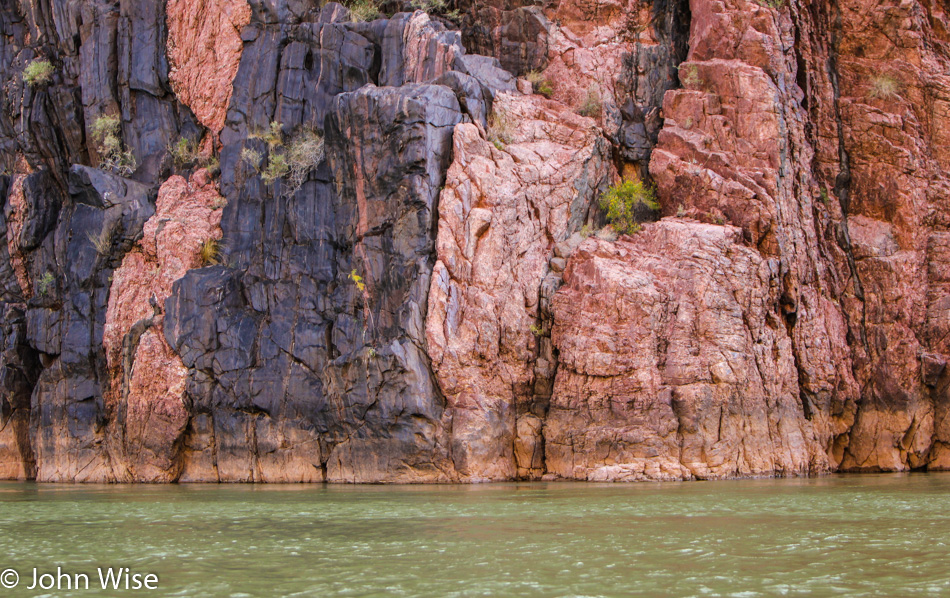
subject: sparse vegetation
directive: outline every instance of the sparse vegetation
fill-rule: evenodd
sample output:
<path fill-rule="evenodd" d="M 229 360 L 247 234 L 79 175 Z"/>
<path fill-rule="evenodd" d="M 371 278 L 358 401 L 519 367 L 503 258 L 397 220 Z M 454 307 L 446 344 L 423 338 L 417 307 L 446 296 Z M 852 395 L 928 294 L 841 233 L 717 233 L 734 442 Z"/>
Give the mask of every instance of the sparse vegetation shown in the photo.
<path fill-rule="evenodd" d="M 820 191 L 820 197 L 822 202 L 826 207 L 830 205 L 830 197 L 826 187 L 822 187 Z"/>
<path fill-rule="evenodd" d="M 550 80 L 540 71 L 534 70 L 527 74 L 526 78 L 531 85 L 534 93 L 543 96 L 547 98 L 551 98 L 554 92 L 553 86 Z"/>
<path fill-rule="evenodd" d="M 325 156 L 325 150 L 324 139 L 315 130 L 305 127 L 302 131 L 293 137 L 287 149 L 287 160 L 289 167 L 289 176 L 291 189 L 290 194 L 296 193 L 306 180 L 310 172 L 316 168 Z"/>
<path fill-rule="evenodd" d="M 595 236 L 599 239 L 610 242 L 615 242 L 618 237 L 617 231 L 611 226 L 607 226 L 597 231 Z M 637 230 L 640 228 L 638 223 Z"/>
<path fill-rule="evenodd" d="M 242 148 L 241 156 L 241 160 L 250 166 L 255 172 L 259 172 L 260 165 L 263 158 L 262 154 L 260 152 L 248 147 Z"/>
<path fill-rule="evenodd" d="M 298 132 L 285 142 L 281 124 L 275 121 L 271 123 L 269 129 L 264 133 L 250 136 L 262 139 L 268 144 L 270 151 L 267 167 L 260 171 L 262 156 L 259 152 L 246 147 L 242 152 L 242 159 L 261 172 L 262 179 L 268 184 L 285 177 L 289 178 L 286 195 L 292 195 L 298 191 L 310 174 L 325 157 L 325 148 L 323 138 L 314 127 L 303 127 Z"/>
<path fill-rule="evenodd" d="M 200 154 L 198 142 L 183 137 L 168 147 L 168 154 L 177 168 L 188 168 L 192 167 L 201 168 L 206 168 L 212 172 L 216 172 L 219 166 L 218 159 L 213 156 L 204 157 Z"/>
<path fill-rule="evenodd" d="M 893 99 L 898 97 L 899 83 L 893 76 L 885 74 L 881 74 L 872 79 L 869 93 L 870 97 L 878 99 Z"/>
<path fill-rule="evenodd" d="M 600 92 L 598 86 L 590 86 L 587 91 L 586 94 L 577 110 L 580 115 L 592 118 L 598 118 L 602 115 L 603 109 L 603 104 Z"/>
<path fill-rule="evenodd" d="M 579 232 L 580 236 L 584 239 L 588 238 L 595 233 L 593 227 L 589 223 L 585 223 Z"/>
<path fill-rule="evenodd" d="M 690 64 L 688 65 L 680 65 L 679 74 L 680 81 L 682 86 L 688 88 L 698 87 L 700 84 L 700 80 L 698 68 L 695 64 Z"/>
<path fill-rule="evenodd" d="M 360 293 L 364 293 L 366 289 L 365 283 L 363 277 L 359 275 L 354 268 L 349 275 L 349 279 L 355 284 Z"/>
<path fill-rule="evenodd" d="M 754 0 L 761 6 L 772 8 L 777 10 L 782 8 L 786 5 L 786 0 Z"/>
<path fill-rule="evenodd" d="M 113 228 L 106 226 L 97 234 L 90 232 L 87 236 L 99 255 L 106 256 L 110 254 L 113 240 Z"/>
<path fill-rule="evenodd" d="M 619 234 L 633 234 L 641 230 L 641 223 L 653 216 L 660 208 L 652 189 L 648 187 L 641 181 L 626 181 L 609 189 L 600 199 L 600 205 L 606 213 L 607 220 Z"/>
<path fill-rule="evenodd" d="M 686 211 L 682 203 L 678 205 L 676 216 L 681 218 L 686 216 Z"/>
<path fill-rule="evenodd" d="M 177 167 L 185 167 L 196 161 L 198 157 L 197 145 L 187 138 L 182 137 L 175 143 L 169 146 L 168 153 Z"/>
<path fill-rule="evenodd" d="M 539 337 L 543 336 L 543 331 L 542 327 L 538 324 L 531 324 L 530 329 L 532 333 L 535 337 Z"/>
<path fill-rule="evenodd" d="M 261 172 L 261 176 L 266 184 L 271 184 L 276 180 L 285 176 L 291 170 L 287 159 L 285 155 L 280 153 L 272 153 L 269 157 L 267 167 Z"/>
<path fill-rule="evenodd" d="M 201 245 L 199 252 L 199 257 L 203 266 L 211 266 L 220 264 L 220 249 L 217 240 L 208 238 Z"/>
<path fill-rule="evenodd" d="M 52 272 L 48 271 L 43 274 L 43 276 L 36 282 L 36 290 L 40 296 L 47 296 L 53 288 L 55 284 L 55 277 Z"/>
<path fill-rule="evenodd" d="M 453 21 L 458 21 L 460 17 L 459 10 L 448 10 L 448 3 L 444 0 L 413 0 L 409 3 L 414 10 L 421 10 L 430 14 L 437 14 Z"/>
<path fill-rule="evenodd" d="M 32 61 L 27 65 L 22 74 L 23 81 L 30 87 L 35 87 L 48 84 L 50 81 L 54 72 L 54 68 L 50 61 L 40 58 Z"/>
<path fill-rule="evenodd" d="M 100 156 L 99 168 L 113 172 L 122 176 L 130 176 L 137 167 L 137 162 L 131 151 L 126 150 L 120 138 L 120 121 L 117 116 L 101 115 L 94 122 L 92 128 L 92 136 Z"/>
<path fill-rule="evenodd" d="M 513 141 L 512 131 L 513 126 L 508 116 L 503 112 L 495 110 L 489 115 L 488 124 L 488 140 L 493 143 L 497 149 L 504 151 L 506 146 Z"/>
<path fill-rule="evenodd" d="M 378 4 L 375 0 L 354 0 L 345 5 L 350 11 L 351 22 L 360 22 L 371 21 L 381 16 Z"/>

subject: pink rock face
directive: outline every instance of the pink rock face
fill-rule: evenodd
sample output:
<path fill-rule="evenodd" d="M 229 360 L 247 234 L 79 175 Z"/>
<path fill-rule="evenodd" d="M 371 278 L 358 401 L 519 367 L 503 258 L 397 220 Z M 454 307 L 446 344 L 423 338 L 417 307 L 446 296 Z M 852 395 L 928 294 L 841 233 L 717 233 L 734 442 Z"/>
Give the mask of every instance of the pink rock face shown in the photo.
<path fill-rule="evenodd" d="M 560 355 L 551 407 L 544 429 L 547 469 L 561 477 L 597 481 L 702 479 L 757 475 L 793 475 L 827 471 L 828 459 L 802 409 L 791 339 L 773 308 L 782 290 L 774 264 L 743 244 L 740 229 L 678 220 L 664 220 L 614 244 L 591 238 L 573 254 L 564 275 L 564 284 L 554 298 L 554 329 L 551 337 Z"/>
<path fill-rule="evenodd" d="M 650 165 L 666 214 L 682 213 L 711 222 L 730 222 L 742 227 L 745 239 L 765 256 L 781 260 L 783 290 L 779 303 L 790 331 L 806 411 L 833 464 L 845 470 L 899 470 L 950 465 L 942 448 L 948 435 L 944 375 L 946 326 L 944 236 L 948 221 L 942 207 L 948 190 L 946 152 L 932 145 L 947 133 L 936 114 L 947 113 L 948 80 L 932 73 L 947 73 L 948 55 L 945 31 L 937 28 L 938 9 L 921 4 L 890 2 L 871 10 L 864 2 L 812 3 L 801 11 L 768 8 L 751 1 L 734 4 L 693 0 L 689 60 L 679 67 L 683 89 L 668 92 L 664 102 L 665 125 Z M 794 46 L 802 60 L 795 62 L 784 49 Z M 835 82 L 828 75 L 829 63 L 835 71 Z"/>
<path fill-rule="evenodd" d="M 124 432 L 124 445 L 118 450 L 129 474 L 118 478 L 154 482 L 177 480 L 184 464 L 180 450 L 181 438 L 191 415 L 183 403 L 187 371 L 180 358 L 167 346 L 163 333 L 163 311 L 165 299 L 171 294 L 171 285 L 190 269 L 202 266 L 201 249 L 206 240 L 219 240 L 221 212 L 224 202 L 206 171 L 200 170 L 189 181 L 174 175 L 161 186 L 156 204 L 156 212 L 145 225 L 143 237 L 114 272 L 103 339 L 112 385 L 109 402 L 112 406 L 125 405 Z"/>
<path fill-rule="evenodd" d="M 223 127 L 232 91 L 232 83 L 238 68 L 243 46 L 240 30 L 250 22 L 251 10 L 246 0 L 168 0 L 166 7 L 166 21 L 168 29 L 168 55 L 170 63 L 169 80 L 179 100 L 190 107 L 199 121 L 217 135 Z"/>
<path fill-rule="evenodd" d="M 7 198 L 8 206 L 6 214 L 7 234 L 7 243 L 11 264 L 21 290 L 26 298 L 33 295 L 33 285 L 29 273 L 29 266 L 26 255 L 21 251 L 19 241 L 26 209 L 26 204 L 23 194 L 23 184 L 26 174 L 18 173 L 12 177 L 11 187 Z"/>
<path fill-rule="evenodd" d="M 549 17 L 552 23 L 548 38 L 548 65 L 544 73 L 553 83 L 556 98 L 572 106 L 580 106 L 589 91 L 597 93 L 617 109 L 619 91 L 616 87 L 625 69 L 625 55 L 633 51 L 635 37 L 629 29 L 630 23 L 648 23 L 651 8 L 638 0 L 612 0 L 608 2 L 592 3 L 561 2 Z M 645 45 L 655 45 L 652 28 L 644 27 L 637 41 Z"/>
<path fill-rule="evenodd" d="M 576 115 L 562 105 L 536 97 L 500 95 L 495 101 L 495 110 L 512 123 L 510 142 L 500 149 L 489 142 L 474 124 L 457 125 L 454 140 L 454 158 L 441 199 L 436 262 L 430 290 L 426 337 L 434 371 L 448 402 L 446 427 L 451 430 L 451 454 L 461 478 L 472 481 L 509 479 L 541 465 L 532 463 L 533 447 L 540 439 L 538 418 L 529 411 L 535 392 L 535 367 L 542 339 L 538 339 L 540 286 L 549 269 L 555 243 L 563 241 L 587 219 L 587 205 L 616 175 L 609 158 L 609 146 L 590 120 Z M 515 458 L 517 436 L 522 458 Z"/>
<path fill-rule="evenodd" d="M 680 214 L 711 223 L 732 223 L 742 228 L 744 240 L 765 258 L 775 260 L 782 289 L 775 307 L 788 331 L 801 385 L 801 407 L 835 466 L 842 456 L 836 442 L 851 426 L 860 389 L 855 379 L 846 318 L 836 297 L 847 283 L 838 269 L 822 256 L 836 250 L 815 232 L 833 215 L 834 205 L 823 200 L 811 173 L 813 154 L 806 131 L 808 116 L 801 107 L 802 91 L 795 85 L 797 64 L 787 58 L 781 49 L 794 44 L 794 28 L 789 12 L 765 7 L 754 1 L 743 1 L 729 7 L 718 2 L 693 1 L 689 59 L 679 66 L 679 77 L 683 88 L 667 92 L 662 109 L 666 120 L 650 163 L 665 215 Z"/>

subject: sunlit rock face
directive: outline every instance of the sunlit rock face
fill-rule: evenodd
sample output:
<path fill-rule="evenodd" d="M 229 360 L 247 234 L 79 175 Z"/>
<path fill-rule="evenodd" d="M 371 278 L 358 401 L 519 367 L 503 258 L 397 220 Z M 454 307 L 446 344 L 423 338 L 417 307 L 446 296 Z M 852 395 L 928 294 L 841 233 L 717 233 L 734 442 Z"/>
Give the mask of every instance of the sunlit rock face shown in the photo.
<path fill-rule="evenodd" d="M 344 6 L 291 0 L 95 1 L 44 8 L 21 2 L 0 6 L 0 200 L 0 478 L 50 481 L 469 482 L 529 479 L 632 481 L 950 468 L 950 269 L 950 37 L 945 6 L 930 2 L 652 0 L 560 1 L 460 0 L 446 16 L 411 10 L 360 22 Z M 653 185 L 661 210 L 633 236 L 611 236 L 598 198 L 624 178 Z M 22 72 L 40 58 L 53 67 L 47 79 L 30 82 Z M 102 141 L 102 116 L 118 119 L 113 141 Z M 112 150 L 121 151 L 130 168 L 109 170 Z"/>

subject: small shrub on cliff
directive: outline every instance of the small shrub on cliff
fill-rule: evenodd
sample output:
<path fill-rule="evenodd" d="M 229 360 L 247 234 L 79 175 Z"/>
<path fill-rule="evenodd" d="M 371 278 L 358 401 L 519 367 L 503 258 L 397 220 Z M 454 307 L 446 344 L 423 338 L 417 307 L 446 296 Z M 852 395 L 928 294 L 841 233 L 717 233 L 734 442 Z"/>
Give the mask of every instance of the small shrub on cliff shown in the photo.
<path fill-rule="evenodd" d="M 604 240 L 610 242 L 614 242 L 618 239 L 618 234 L 616 230 L 611 226 L 607 226 L 597 231 L 596 236 L 599 239 Z M 637 223 L 637 232 L 640 228 L 640 225 Z"/>
<path fill-rule="evenodd" d="M 355 284 L 357 288 L 360 293 L 364 293 L 366 288 L 365 283 L 363 277 L 358 274 L 356 269 L 353 269 L 349 275 L 349 279 Z"/>
<path fill-rule="evenodd" d="M 47 296 L 52 289 L 55 283 L 55 277 L 52 272 L 46 271 L 36 284 L 37 293 L 41 296 Z"/>
<path fill-rule="evenodd" d="M 777 10 L 782 8 L 786 5 L 786 0 L 755 0 L 761 6 L 772 8 Z"/>
<path fill-rule="evenodd" d="M 310 172 L 316 168 L 325 157 L 325 147 L 323 138 L 316 130 L 305 128 L 292 137 L 287 149 L 286 155 L 289 166 L 290 194 L 296 193 L 306 180 Z"/>
<path fill-rule="evenodd" d="M 259 172 L 260 165 L 263 158 L 261 153 L 248 147 L 242 148 L 241 157 L 242 161 L 252 167 L 255 172 Z"/>
<path fill-rule="evenodd" d="M 580 115 L 591 118 L 599 118 L 603 111 L 603 104 L 601 95 L 599 89 L 595 86 L 591 86 L 587 91 L 577 111 Z"/>
<path fill-rule="evenodd" d="M 421 10 L 428 13 L 441 13 L 447 9 L 447 2 L 444 0 L 411 0 L 410 5 L 414 10 Z"/>
<path fill-rule="evenodd" d="M 220 252 L 217 240 L 213 239 L 207 239 L 202 244 L 199 251 L 199 256 L 202 266 L 209 266 L 218 265 L 220 262 Z"/>
<path fill-rule="evenodd" d="M 92 127 L 92 136 L 100 157 L 99 168 L 113 172 L 122 176 L 130 176 L 137 167 L 137 162 L 131 151 L 126 150 L 120 138 L 120 119 L 116 116 L 101 115 L 95 120 Z"/>
<path fill-rule="evenodd" d="M 101 232 L 97 234 L 90 232 L 87 236 L 99 255 L 107 256 L 111 250 L 113 239 L 113 231 L 111 227 L 105 226 Z"/>
<path fill-rule="evenodd" d="M 381 16 L 379 8 L 375 0 L 354 0 L 345 5 L 349 10 L 352 22 L 358 22 L 371 21 Z"/>
<path fill-rule="evenodd" d="M 439 15 L 451 21 L 456 22 L 460 20 L 462 14 L 457 10 L 449 10 L 449 3 L 444 0 L 411 0 L 410 5 L 414 10 L 420 10 L 430 14 L 434 14 Z"/>
<path fill-rule="evenodd" d="M 35 59 L 27 65 L 22 74 L 23 81 L 30 87 L 34 87 L 48 84 L 50 81 L 54 72 L 54 67 L 47 59 Z"/>
<path fill-rule="evenodd" d="M 550 80 L 540 71 L 535 70 L 528 73 L 526 77 L 528 81 L 532 85 L 532 89 L 535 94 L 541 95 L 547 98 L 551 98 L 554 92 L 553 86 Z"/>
<path fill-rule="evenodd" d="M 495 110 L 489 115 L 488 124 L 488 139 L 498 149 L 503 151 L 507 145 L 513 141 L 512 130 L 513 132 L 513 126 L 508 116 L 502 112 Z"/>
<path fill-rule="evenodd" d="M 641 230 L 641 223 L 651 217 L 660 207 L 655 198 L 654 192 L 641 181 L 627 181 L 611 188 L 600 198 L 600 205 L 606 213 L 607 220 L 619 234 L 633 234 Z"/>
<path fill-rule="evenodd" d="M 290 170 L 288 160 L 284 154 L 276 153 L 272 153 L 269 157 L 267 167 L 261 172 L 261 176 L 265 183 L 270 184 L 276 180 L 287 175 Z"/>
<path fill-rule="evenodd" d="M 285 141 L 281 124 L 275 121 L 271 123 L 269 130 L 265 133 L 255 136 L 267 142 L 270 149 L 267 166 L 261 173 L 262 179 L 268 184 L 284 177 L 288 178 L 285 195 L 290 196 L 297 192 L 310 174 L 323 160 L 325 156 L 324 139 L 315 128 L 305 126 Z M 246 148 L 242 152 L 242 159 L 252 165 L 255 169 L 259 169 L 262 157 L 259 152 Z"/>
<path fill-rule="evenodd" d="M 893 76 L 882 74 L 872 79 L 869 94 L 872 98 L 881 99 L 893 99 L 898 97 L 899 83 Z"/>
<path fill-rule="evenodd" d="M 187 168 L 191 167 L 206 168 L 213 173 L 218 170 L 219 165 L 217 160 L 214 156 L 204 157 L 200 154 L 198 142 L 182 137 L 168 148 L 168 154 L 171 158 L 175 166 L 179 168 Z"/>

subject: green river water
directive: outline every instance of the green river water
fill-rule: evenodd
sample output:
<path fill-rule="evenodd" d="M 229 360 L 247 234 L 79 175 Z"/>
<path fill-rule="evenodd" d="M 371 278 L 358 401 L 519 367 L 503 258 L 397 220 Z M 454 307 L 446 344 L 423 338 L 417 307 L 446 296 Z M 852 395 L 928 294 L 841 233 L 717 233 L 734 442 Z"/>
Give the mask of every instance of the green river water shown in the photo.
<path fill-rule="evenodd" d="M 273 486 L 259 485 L 82 486 L 0 482 L 0 570 L 15 569 L 21 578 L 16 589 L 0 589 L 0 596 L 210 596 L 219 597 L 336 596 L 863 596 L 950 596 L 950 473 L 650 484 L 531 483 L 464 486 Z M 99 568 L 123 568 L 158 575 L 158 590 L 102 590 L 96 573 Z M 58 566 L 65 574 L 87 573 L 90 589 L 29 589 L 34 571 L 56 574 Z"/>

